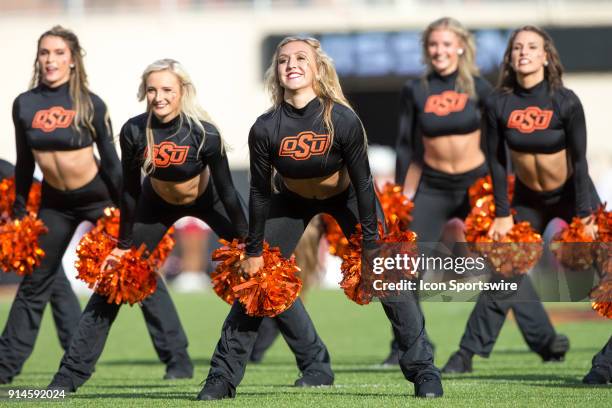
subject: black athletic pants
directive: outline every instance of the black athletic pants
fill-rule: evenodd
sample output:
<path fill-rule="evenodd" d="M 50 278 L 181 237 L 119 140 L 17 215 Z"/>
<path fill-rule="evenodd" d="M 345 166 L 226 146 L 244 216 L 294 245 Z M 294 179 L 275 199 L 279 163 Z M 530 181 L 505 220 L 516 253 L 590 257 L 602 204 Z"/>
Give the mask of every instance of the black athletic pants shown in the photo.
<path fill-rule="evenodd" d="M 463 336 L 460 343 L 460 347 L 486 358 L 490 355 L 506 317 L 508 310 L 512 309 L 521 332 L 530 349 L 544 357 L 556 335 L 555 331 L 528 275 L 522 275 L 511 279 L 505 278 L 505 282 L 512 281 L 519 283 L 519 289 L 515 291 L 482 291 L 470 316 Z M 554 218 L 558 217 L 569 223 L 574 215 L 575 201 L 574 184 L 571 178 L 560 188 L 546 192 L 536 192 L 530 189 L 516 177 L 515 189 L 512 206 L 516 211 L 515 222 L 529 221 L 535 230 L 542 233 L 547 224 Z M 592 208 L 595 209 L 599 204 L 599 199 L 591 181 Z M 500 280 L 500 276 L 494 276 L 492 280 Z"/>
<path fill-rule="evenodd" d="M 324 200 L 306 199 L 282 187 L 280 192 L 272 194 L 269 213 L 265 228 L 265 239 L 272 246 L 278 246 L 285 258 L 291 255 L 311 218 L 319 213 L 327 213 L 334 217 L 347 237 L 351 235 L 359 221 L 356 195 L 351 185 L 345 192 Z M 380 301 L 400 341 L 401 358 L 400 365 L 405 377 L 410 381 L 416 381 L 420 375 L 430 373 L 439 376 L 439 370 L 434 366 L 432 350 L 425 336 L 425 322 L 414 298 L 411 294 L 408 300 L 401 302 Z M 261 323 L 263 318 L 248 316 L 240 303 L 236 300 L 223 326 L 220 339 L 211 360 L 211 366 L 208 377 L 222 377 L 235 388 L 241 381 Z M 322 372 L 333 378 L 328 351 L 319 336 L 299 297 L 290 308 L 276 317 L 276 323 L 289 346 L 296 356 L 298 366 L 302 373 L 316 371 Z M 379 206 L 379 217 L 383 216 Z"/>
<path fill-rule="evenodd" d="M 476 180 L 487 175 L 488 171 L 487 165 L 483 164 L 476 168 L 467 172 L 458 174 L 451 174 L 442 172 L 423 164 L 419 185 L 414 198 L 414 207 L 410 229 L 416 233 L 419 243 L 428 243 L 432 245 L 439 242 L 444 225 L 451 219 L 456 217 L 462 220 L 468 215 L 471 209 L 468 193 L 468 189 Z M 391 345 L 392 353 L 399 352 L 399 344 L 394 333 Z"/>

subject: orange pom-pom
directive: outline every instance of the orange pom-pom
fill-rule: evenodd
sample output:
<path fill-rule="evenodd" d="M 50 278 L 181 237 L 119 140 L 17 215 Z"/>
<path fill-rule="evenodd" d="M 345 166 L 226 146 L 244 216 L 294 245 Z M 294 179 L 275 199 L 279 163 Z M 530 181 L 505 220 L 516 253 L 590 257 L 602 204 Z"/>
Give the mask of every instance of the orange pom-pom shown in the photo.
<path fill-rule="evenodd" d="M 607 318 L 612 319 L 612 275 L 606 275 L 601 281 L 599 285 L 591 291 L 590 296 L 592 303 L 592 308 L 596 311 L 602 316 Z"/>
<path fill-rule="evenodd" d="M 362 273 L 362 238 L 361 225 L 357 225 L 356 230 L 351 236 L 350 241 L 350 251 L 343 257 L 343 261 L 341 267 L 343 278 L 340 283 L 340 287 L 344 290 L 346 296 L 351 300 L 358 304 L 363 305 L 370 303 L 374 296 L 383 297 L 391 294 L 386 292 L 374 290 L 373 285 L 374 275 L 369 273 L 364 277 Z M 380 242 L 386 244 L 383 248 L 383 252 L 387 251 L 397 253 L 407 254 L 412 257 L 416 256 L 417 251 L 416 240 L 417 236 L 414 232 L 401 230 L 399 219 L 389 225 L 387 233 L 383 233 L 382 225 L 379 223 L 378 227 L 381 238 Z M 380 279 L 386 282 L 398 282 L 403 278 L 411 279 L 416 277 L 416 271 L 407 270 L 403 270 L 399 272 L 393 271 L 386 271 L 380 275 L 376 275 L 376 279 Z M 381 251 L 381 256 L 391 256 L 391 254 L 383 254 Z M 397 243 L 399 247 L 389 246 Z"/>
<path fill-rule="evenodd" d="M 116 304 L 127 303 L 131 305 L 135 303 L 140 302 L 155 292 L 157 284 L 157 275 L 152 269 L 152 262 L 145 258 L 147 251 L 143 243 L 138 250 L 132 248 L 113 264 L 101 273 L 95 288 L 96 293 L 107 297 L 107 302 Z"/>
<path fill-rule="evenodd" d="M 411 212 L 414 207 L 412 201 L 405 196 L 402 191 L 402 187 L 388 182 L 381 191 L 376 191 L 385 215 L 385 220 L 387 225 L 398 225 L 400 230 L 408 230 L 409 225 L 412 220 Z M 343 258 L 350 253 L 351 249 L 347 238 L 334 218 L 327 214 L 323 214 L 322 218 L 325 225 L 325 236 L 329 246 L 329 253 L 336 256 Z"/>
<path fill-rule="evenodd" d="M 382 191 L 376 191 L 385 216 L 386 222 L 388 225 L 398 223 L 401 230 L 407 230 L 412 219 L 410 214 L 414 207 L 414 205 L 410 199 L 403 194 L 403 190 L 401 186 L 392 183 L 388 183 L 383 187 Z"/>
<path fill-rule="evenodd" d="M 117 245 L 119 230 L 120 211 L 115 208 L 105 208 L 104 216 L 99 219 L 93 229 L 83 236 L 77 247 L 77 260 L 75 264 L 78 273 L 77 277 L 87 283 L 95 292 L 108 298 L 108 302 L 133 304 L 141 301 L 154 292 L 157 284 L 155 271 L 161 266 L 174 246 L 174 241 L 171 236 L 172 229 L 164 236 L 155 250 L 147 257 L 148 253 L 143 245 L 138 249 L 132 248 L 127 252 L 110 267 L 103 271 L 101 269 L 102 263 Z"/>
<path fill-rule="evenodd" d="M 322 219 L 325 226 L 325 236 L 329 246 L 329 254 L 343 258 L 349 252 L 349 240 L 345 236 L 339 225 L 333 217 L 327 214 L 322 214 Z"/>
<path fill-rule="evenodd" d="M 597 233 L 598 241 L 595 245 L 596 259 L 597 266 L 601 273 L 612 275 L 612 211 L 605 211 L 605 204 L 602 204 L 596 212 L 595 216 L 597 227 Z"/>
<path fill-rule="evenodd" d="M 578 217 L 574 217 L 570 225 L 558 233 L 554 236 L 551 245 L 551 250 L 562 265 L 574 270 L 587 270 L 593 263 L 595 255 L 591 244 L 593 241 L 592 237 L 586 234 L 584 225 Z"/>
<path fill-rule="evenodd" d="M 481 198 L 489 195 L 493 195 L 493 188 L 492 179 L 490 175 L 480 178 L 469 187 L 468 191 L 468 195 L 471 207 L 476 207 L 476 201 Z M 513 175 L 509 175 L 507 177 L 508 195 L 511 203 L 514 191 L 514 185 L 515 179 Z"/>
<path fill-rule="evenodd" d="M 6 217 L 10 217 L 15 197 L 15 188 L 14 177 L 9 177 L 0 181 L 0 215 Z M 26 211 L 33 213 L 37 213 L 40 204 L 41 192 L 41 184 L 38 182 L 34 182 L 31 187 L 28 197 L 28 201 L 26 205 Z"/>
<path fill-rule="evenodd" d="M 507 277 L 517 274 L 526 274 L 539 260 L 543 251 L 543 241 L 540 235 L 531 226 L 529 222 L 516 223 L 506 236 L 500 240 L 492 240 L 487 234 L 492 222 L 495 209 L 493 197 L 489 195 L 478 199 L 465 221 L 466 233 L 466 239 L 472 250 L 487 258 L 497 272 Z"/>
<path fill-rule="evenodd" d="M 495 207 L 492 182 L 490 176 L 482 177 L 470 187 L 468 193 L 472 207 L 470 214 L 465 218 L 465 229 L 466 239 L 472 250 L 487 258 L 496 271 L 502 275 L 508 277 L 518 274 L 526 274 L 539 260 L 543 251 L 543 241 L 540 235 L 531 226 L 529 222 L 522 222 L 514 224 L 513 228 L 500 240 L 492 240 L 487 235 L 495 216 Z M 514 188 L 514 176 L 508 176 L 508 195 L 511 202 Z"/>
<path fill-rule="evenodd" d="M 253 316 L 261 316 L 274 317 L 286 310 L 292 305 L 298 296 L 302 286 L 302 281 L 296 274 L 299 270 L 293 257 L 288 260 L 282 257 L 277 247 L 271 248 L 264 242 L 263 254 L 264 266 L 252 277 L 233 288 L 239 300 L 244 306 L 247 314 Z"/>
<path fill-rule="evenodd" d="M 14 271 L 19 275 L 31 274 L 35 267 L 39 265 L 45 253 L 38 245 L 38 239 L 39 235 L 49 232 L 42 221 L 32 214 L 30 214 L 19 220 L 10 220 L 0 226 L 0 267 L 4 272 Z"/>
<path fill-rule="evenodd" d="M 162 238 L 153 252 L 152 252 L 149 260 L 152 262 L 152 266 L 155 271 L 161 268 L 167 258 L 172 251 L 175 245 L 175 241 L 173 237 L 174 231 L 174 227 L 171 227 L 167 232 Z"/>
<path fill-rule="evenodd" d="M 237 238 L 231 242 L 221 239 L 219 241 L 223 246 L 213 252 L 212 257 L 213 261 L 219 262 L 211 276 L 213 289 L 218 296 L 230 305 L 234 303 L 236 295 L 232 288 L 244 282 L 245 280 L 238 270 L 237 265 L 244 256 L 244 244 L 241 244 Z"/>

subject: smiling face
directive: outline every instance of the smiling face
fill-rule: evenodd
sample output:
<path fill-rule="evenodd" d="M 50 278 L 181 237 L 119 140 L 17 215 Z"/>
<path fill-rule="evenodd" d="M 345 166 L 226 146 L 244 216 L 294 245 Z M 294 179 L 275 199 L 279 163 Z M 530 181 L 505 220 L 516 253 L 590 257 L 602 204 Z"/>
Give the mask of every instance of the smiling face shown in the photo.
<path fill-rule="evenodd" d="M 153 72 L 147 77 L 145 89 L 148 107 L 159 120 L 163 123 L 168 122 L 178 116 L 181 110 L 181 105 L 182 89 L 178 77 L 169 71 L 165 70 Z"/>
<path fill-rule="evenodd" d="M 293 41 L 281 47 L 278 54 L 277 63 L 277 72 L 281 87 L 288 91 L 296 92 L 303 90 L 313 90 L 313 85 L 316 75 L 316 58 L 313 50 L 310 45 L 302 41 Z"/>
<path fill-rule="evenodd" d="M 525 76 L 533 74 L 540 74 L 544 76 L 545 63 L 547 60 L 547 54 L 544 48 L 544 39 L 538 34 L 532 31 L 521 31 L 516 36 L 512 44 L 511 57 L 511 64 L 513 69 L 518 75 Z"/>
<path fill-rule="evenodd" d="M 71 64 L 73 64 L 72 54 L 68 45 L 62 38 L 50 35 L 42 38 L 40 42 L 37 56 L 37 60 L 40 71 L 40 78 L 43 83 L 50 87 L 57 87 L 69 81 L 71 72 Z"/>
<path fill-rule="evenodd" d="M 459 37 L 452 31 L 445 29 L 438 29 L 431 32 L 427 39 L 426 48 L 427 46 L 427 56 L 434 70 L 441 75 L 449 75 L 456 71 L 458 66 L 460 55 L 459 55 L 462 45 Z"/>

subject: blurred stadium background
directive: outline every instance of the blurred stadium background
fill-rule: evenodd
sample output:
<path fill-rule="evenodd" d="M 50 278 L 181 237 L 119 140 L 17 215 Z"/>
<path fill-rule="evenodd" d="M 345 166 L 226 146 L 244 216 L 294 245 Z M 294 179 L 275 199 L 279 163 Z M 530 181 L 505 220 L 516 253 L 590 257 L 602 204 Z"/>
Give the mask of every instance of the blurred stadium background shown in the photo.
<path fill-rule="evenodd" d="M 170 57 L 181 61 L 191 74 L 199 93 L 200 100 L 219 126 L 229 147 L 229 157 L 236 184 L 244 198 L 248 197 L 248 159 L 247 136 L 251 123 L 270 105 L 262 86 L 262 77 L 276 42 L 285 35 L 298 33 L 316 36 L 335 61 L 346 93 L 365 123 L 370 142 L 371 164 L 379 180 L 387 180 L 393 173 L 399 89 L 404 81 L 422 73 L 420 31 L 432 20 L 447 15 L 458 19 L 475 32 L 478 48 L 478 63 L 484 75 L 494 83 L 509 31 L 520 25 L 535 24 L 545 27 L 554 38 L 567 71 L 566 86 L 573 89 L 582 100 L 587 116 L 589 170 L 603 201 L 612 201 L 612 157 L 610 99 L 612 92 L 612 1 L 536 0 L 527 1 L 463 0 L 435 1 L 413 0 L 26 0 L 0 0 L 0 48 L 4 57 L 1 71 L 4 82 L 0 96 L 0 156 L 14 163 L 15 153 L 11 109 L 13 98 L 27 89 L 34 61 L 36 40 L 42 32 L 58 23 L 75 30 L 87 54 L 85 61 L 91 88 L 107 102 L 116 133 L 127 119 L 144 111 L 145 105 L 135 100 L 140 72 L 153 60 Z M 186 229 L 194 233 L 187 239 L 194 251 L 206 252 L 210 240 L 196 225 L 188 224 Z M 181 259 L 167 266 L 176 273 L 183 269 L 198 269 L 203 261 Z M 69 267 L 72 261 L 66 258 L 65 265 Z"/>

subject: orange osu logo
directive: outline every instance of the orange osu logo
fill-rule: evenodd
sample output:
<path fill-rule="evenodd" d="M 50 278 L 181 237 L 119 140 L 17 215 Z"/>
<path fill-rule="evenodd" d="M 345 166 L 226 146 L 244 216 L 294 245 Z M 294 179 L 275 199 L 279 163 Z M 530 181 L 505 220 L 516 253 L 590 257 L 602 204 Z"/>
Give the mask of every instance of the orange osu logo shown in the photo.
<path fill-rule="evenodd" d="M 288 136 L 282 139 L 279 152 L 279 156 L 287 156 L 292 158 L 295 160 L 306 160 L 315 155 L 322 155 L 328 149 L 330 141 L 330 136 L 327 134 L 316 134 L 311 131 L 300 132 L 297 136 Z"/>
<path fill-rule="evenodd" d="M 508 120 L 507 127 L 516 129 L 522 133 L 531 133 L 535 130 L 540 130 L 547 129 L 553 115 L 553 110 L 542 110 L 538 107 L 529 107 L 522 110 L 515 110 L 511 112 Z"/>
<path fill-rule="evenodd" d="M 74 110 L 65 109 L 60 106 L 55 106 L 48 109 L 40 110 L 36 112 L 32 121 L 32 128 L 41 130 L 47 133 L 51 132 L 58 128 L 68 128 L 76 114 Z"/>
<path fill-rule="evenodd" d="M 154 145 L 153 151 L 154 163 L 157 168 L 165 168 L 171 165 L 180 165 L 185 162 L 190 146 L 179 146 L 174 143 L 175 142 L 165 141 L 161 143 Z"/>
<path fill-rule="evenodd" d="M 453 112 L 459 112 L 463 110 L 468 100 L 468 94 L 460 93 L 450 90 L 440 93 L 442 94 L 430 95 L 426 101 L 424 111 L 426 113 L 432 113 L 438 116 L 445 116 Z"/>

